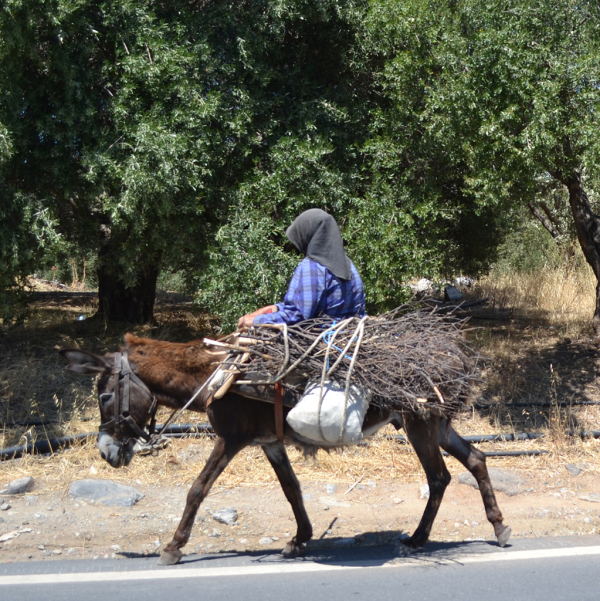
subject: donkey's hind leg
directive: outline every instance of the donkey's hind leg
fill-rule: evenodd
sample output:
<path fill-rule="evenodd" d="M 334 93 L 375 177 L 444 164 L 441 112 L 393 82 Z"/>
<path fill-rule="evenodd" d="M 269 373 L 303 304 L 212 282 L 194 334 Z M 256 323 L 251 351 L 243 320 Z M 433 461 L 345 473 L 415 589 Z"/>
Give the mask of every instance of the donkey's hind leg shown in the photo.
<path fill-rule="evenodd" d="M 496 500 L 489 476 L 486 464 L 485 454 L 458 435 L 451 425 L 450 420 L 442 419 L 440 423 L 440 429 L 439 434 L 440 446 L 464 465 L 477 481 L 485 509 L 487 518 L 493 526 L 500 547 L 504 547 L 510 538 L 511 528 L 503 524 L 503 517 Z"/>
<path fill-rule="evenodd" d="M 404 428 L 410 442 L 414 448 L 426 474 L 429 487 L 430 495 L 424 512 L 418 527 L 409 539 L 401 541 L 404 545 L 415 548 L 424 546 L 429 538 L 432 526 L 440 506 L 446 488 L 450 482 L 451 478 L 440 451 L 438 438 L 439 426 L 439 418 L 431 416 L 427 419 L 422 419 L 412 414 L 405 414 L 404 419 Z"/>
<path fill-rule="evenodd" d="M 178 563 L 183 555 L 180 549 L 188 543 L 197 511 L 201 503 L 208 494 L 213 484 L 228 464 L 234 457 L 247 444 L 229 444 L 225 438 L 219 437 L 216 441 L 214 448 L 201 473 L 192 485 L 188 493 L 184 512 L 173 539 L 163 550 L 158 563 L 162 565 L 172 565 Z"/>
<path fill-rule="evenodd" d="M 304 545 L 312 536 L 312 527 L 303 502 L 301 490 L 299 482 L 294 472 L 283 444 L 274 444 L 270 445 L 265 445 L 263 449 L 277 476 L 287 499 L 291 505 L 294 513 L 297 524 L 297 532 L 293 539 L 287 543 L 281 554 L 286 557 L 296 557 L 302 555 L 304 551 Z"/>

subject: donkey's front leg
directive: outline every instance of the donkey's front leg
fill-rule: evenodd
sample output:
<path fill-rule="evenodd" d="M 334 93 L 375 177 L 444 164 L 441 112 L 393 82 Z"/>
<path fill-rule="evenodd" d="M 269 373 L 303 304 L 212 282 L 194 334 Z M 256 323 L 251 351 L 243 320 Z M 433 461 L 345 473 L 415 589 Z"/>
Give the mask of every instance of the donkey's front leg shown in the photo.
<path fill-rule="evenodd" d="M 183 555 L 180 549 L 188 543 L 198 509 L 201 503 L 208 494 L 212 486 L 218 477 L 233 458 L 247 444 L 229 444 L 224 437 L 219 437 L 204 468 L 199 476 L 194 482 L 188 492 L 186 506 L 181 520 L 171 542 L 164 548 L 158 561 L 158 565 L 172 565 L 178 563 Z"/>
<path fill-rule="evenodd" d="M 277 476 L 287 499 L 291 505 L 294 513 L 297 524 L 297 531 L 296 535 L 292 540 L 288 542 L 281 554 L 286 557 L 296 557 L 303 554 L 305 545 L 312 536 L 312 527 L 303 502 L 301 490 L 299 482 L 294 472 L 283 444 L 278 443 L 264 446 L 263 449 Z"/>

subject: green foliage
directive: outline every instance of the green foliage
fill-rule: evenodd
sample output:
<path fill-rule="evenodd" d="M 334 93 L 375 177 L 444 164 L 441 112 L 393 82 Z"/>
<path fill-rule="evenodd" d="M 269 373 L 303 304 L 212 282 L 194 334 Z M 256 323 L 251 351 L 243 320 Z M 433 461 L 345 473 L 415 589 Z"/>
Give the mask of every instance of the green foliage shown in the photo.
<path fill-rule="evenodd" d="M 340 225 L 348 253 L 363 275 L 369 311 L 374 313 L 391 308 L 406 299 L 406 281 L 412 277 L 452 275 L 458 271 L 479 272 L 494 259 L 494 249 L 514 215 L 508 207 L 495 213 L 496 201 L 479 202 L 475 196 L 465 192 L 465 156 L 448 142 L 442 144 L 423 118 L 431 72 L 436 60 L 427 41 L 445 27 L 443 21 L 422 21 L 426 6 L 420 3 L 392 2 L 351 5 L 331 2 L 321 6 L 337 6 L 337 12 L 326 20 L 321 12 L 308 37 L 303 22 L 294 20 L 293 12 L 279 11 L 291 46 L 268 53 L 271 69 L 282 52 L 292 77 L 287 78 L 286 69 L 277 71 L 277 86 L 293 95 L 294 103 L 286 106 L 285 121 L 280 120 L 275 106 L 268 136 L 261 135 L 261 148 L 253 150 L 254 166 L 230 197 L 233 209 L 198 280 L 201 300 L 210 310 L 225 316 L 225 327 L 232 327 L 239 315 L 257 306 L 279 300 L 294 264 L 283 263 L 284 230 L 301 211 L 314 205 L 332 213 Z M 310 42 L 312 53 L 337 66 L 329 71 L 321 61 L 317 69 L 302 51 Z M 267 72 L 265 67 L 254 61 L 254 69 Z M 319 30 L 332 31 L 336 35 L 318 35 Z"/>
<path fill-rule="evenodd" d="M 521 208 L 544 192 L 540 183 L 565 171 L 584 168 L 589 182 L 596 182 L 599 147 L 597 122 L 600 8 L 590 0 L 466 0 L 443 2 L 424 0 L 252 0 L 208 2 L 129 0 L 7 0 L 0 9 L 0 202 L 2 214 L 2 291 L 15 286 L 34 266 L 68 258 L 97 256 L 98 265 L 107 264 L 125 286 L 133 286 L 144 269 L 160 260 L 166 272 L 187 283 L 205 307 L 223 317 L 223 327 L 232 327 L 239 315 L 259 305 L 279 301 L 298 258 L 286 251 L 285 229 L 302 210 L 316 206 L 330 211 L 339 222 L 348 252 L 364 278 L 370 313 L 387 309 L 404 300 L 408 278 L 426 276 L 433 278 L 484 271 L 495 258 L 497 246 L 520 218 Z M 570 237 L 563 200 L 555 190 L 556 207 Z"/>
<path fill-rule="evenodd" d="M 469 187 L 480 199 L 492 197 L 525 200 L 536 194 L 536 178 L 545 171 L 557 175 L 596 164 L 599 151 L 597 113 L 600 90 L 598 86 L 600 71 L 600 8 L 596 2 L 587 1 L 557 0 L 470 0 L 456 4 L 447 43 L 442 45 L 439 84 L 432 89 L 431 114 L 433 128 L 442 133 L 449 127 L 460 140 L 470 170 Z M 456 136 L 452 145 L 459 146 Z"/>

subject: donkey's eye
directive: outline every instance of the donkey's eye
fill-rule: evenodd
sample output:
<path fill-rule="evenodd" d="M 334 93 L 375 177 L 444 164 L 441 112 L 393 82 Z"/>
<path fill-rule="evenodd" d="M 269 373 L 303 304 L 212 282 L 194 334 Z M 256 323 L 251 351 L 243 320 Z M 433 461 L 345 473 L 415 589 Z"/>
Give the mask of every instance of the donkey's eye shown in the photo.
<path fill-rule="evenodd" d="M 99 395 L 99 399 L 101 403 L 103 405 L 107 403 L 112 399 L 113 395 L 112 393 L 103 393 Z"/>

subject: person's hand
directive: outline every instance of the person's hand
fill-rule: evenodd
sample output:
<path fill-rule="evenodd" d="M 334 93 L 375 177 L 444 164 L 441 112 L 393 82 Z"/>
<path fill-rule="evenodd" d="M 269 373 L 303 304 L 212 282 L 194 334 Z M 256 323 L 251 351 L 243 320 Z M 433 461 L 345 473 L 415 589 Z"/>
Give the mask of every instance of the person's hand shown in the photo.
<path fill-rule="evenodd" d="M 257 315 L 255 313 L 251 313 L 243 316 L 238 320 L 238 330 L 242 330 L 247 328 L 251 326 L 253 323 L 254 319 Z"/>

